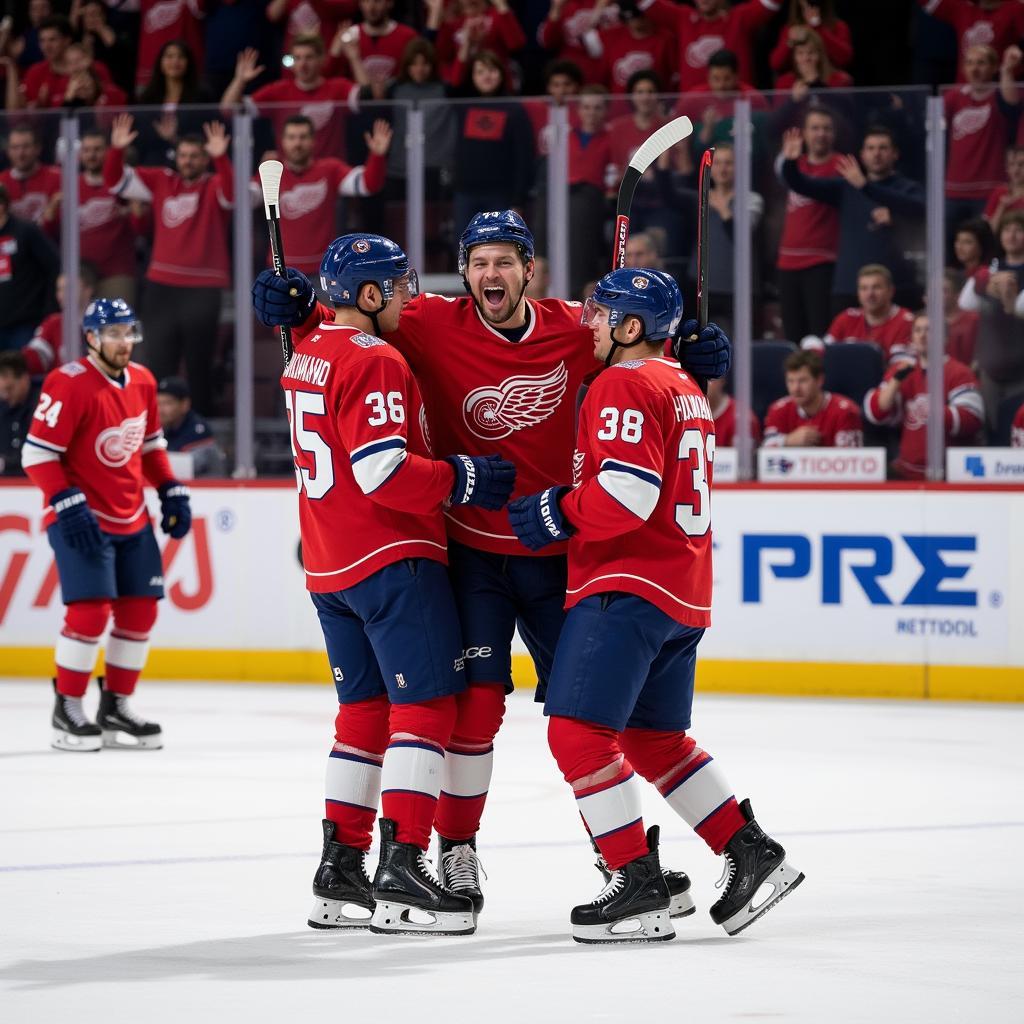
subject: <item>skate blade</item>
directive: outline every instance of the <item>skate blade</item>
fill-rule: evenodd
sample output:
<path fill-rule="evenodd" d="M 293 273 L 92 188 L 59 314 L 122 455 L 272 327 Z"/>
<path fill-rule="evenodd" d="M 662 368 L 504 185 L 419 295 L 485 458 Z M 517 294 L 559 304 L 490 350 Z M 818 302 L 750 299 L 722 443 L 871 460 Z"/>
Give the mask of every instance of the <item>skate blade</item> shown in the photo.
<path fill-rule="evenodd" d="M 435 913 L 406 905 L 377 898 L 374 912 L 370 924 L 370 931 L 379 934 L 414 934 L 457 935 L 470 934 L 475 931 L 476 925 L 472 911 L 455 913 Z"/>
<path fill-rule="evenodd" d="M 752 924 L 766 913 L 801 883 L 805 877 L 802 872 L 798 872 L 785 861 L 764 879 L 748 905 L 721 924 L 729 935 L 736 935 Z M 763 899 L 758 902 L 758 897 L 766 885 L 772 887 L 771 892 Z"/>
<path fill-rule="evenodd" d="M 692 915 L 696 910 L 696 905 L 689 891 L 672 896 L 669 911 L 670 917 L 676 919 Z"/>
<path fill-rule="evenodd" d="M 307 922 L 309 926 L 315 929 L 365 929 L 369 927 L 373 909 L 355 903 L 332 900 L 316 897 Z"/>
<path fill-rule="evenodd" d="M 584 944 L 633 943 L 667 941 L 674 939 L 677 935 L 669 915 L 669 909 L 638 915 L 612 924 L 590 925 L 572 925 L 572 936 L 575 941 Z"/>
<path fill-rule="evenodd" d="M 71 752 L 98 752 L 102 747 L 102 736 L 77 736 L 55 729 L 51 741 L 51 745 L 54 749 Z"/>
<path fill-rule="evenodd" d="M 120 730 L 102 729 L 102 746 L 107 749 L 136 750 L 158 750 L 163 746 L 161 733 L 145 736 L 133 736 Z"/>

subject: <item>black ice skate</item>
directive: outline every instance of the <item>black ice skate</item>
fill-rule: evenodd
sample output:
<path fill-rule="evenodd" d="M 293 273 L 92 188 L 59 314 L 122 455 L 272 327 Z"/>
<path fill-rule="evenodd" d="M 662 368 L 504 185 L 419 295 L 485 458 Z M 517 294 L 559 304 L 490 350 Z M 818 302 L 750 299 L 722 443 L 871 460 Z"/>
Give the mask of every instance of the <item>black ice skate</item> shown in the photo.
<path fill-rule="evenodd" d="M 469 897 L 473 904 L 474 918 L 478 917 L 484 905 L 484 897 L 480 884 L 480 876 L 481 872 L 486 876 L 476 852 L 475 836 L 465 840 L 451 840 L 439 835 L 439 880 L 442 886 L 451 892 Z"/>
<path fill-rule="evenodd" d="M 666 941 L 676 936 L 669 914 L 671 896 L 658 859 L 659 828 L 652 825 L 647 834 L 649 853 L 611 871 L 609 880 L 604 889 L 592 903 L 575 907 L 571 913 L 572 933 L 575 941 L 587 944 Z"/>
<path fill-rule="evenodd" d="M 690 894 L 691 882 L 685 873 L 662 867 L 662 872 L 671 895 L 670 918 L 681 918 L 695 914 L 696 906 Z M 611 880 L 611 873 L 596 842 L 591 838 L 591 843 L 597 858 L 595 865 L 602 875 L 606 884 Z"/>
<path fill-rule="evenodd" d="M 358 849 L 334 841 L 335 823 L 325 818 L 322 822 L 324 842 L 321 862 L 313 879 L 314 904 L 308 919 L 308 926 L 319 929 L 368 928 L 374 907 L 371 884 L 364 867 L 365 853 Z"/>
<path fill-rule="evenodd" d="M 102 745 L 106 748 L 141 750 L 154 750 L 162 748 L 162 731 L 160 725 L 141 718 L 130 708 L 127 696 L 110 692 L 105 689 L 103 676 L 97 680 L 101 690 L 101 697 L 96 721 L 102 732 Z"/>
<path fill-rule="evenodd" d="M 755 820 L 749 798 L 740 803 L 740 809 L 747 822 L 727 844 L 723 853 L 726 863 L 722 878 L 717 885 L 725 885 L 723 894 L 710 910 L 711 918 L 733 936 L 748 927 L 803 881 L 805 876 L 786 863 L 784 848 L 765 834 Z M 770 886 L 770 891 L 763 895 L 759 892 L 763 886 Z"/>
<path fill-rule="evenodd" d="M 56 688 L 56 680 L 54 679 L 55 704 L 52 716 L 53 735 L 51 741 L 51 746 L 59 750 L 75 752 L 98 752 L 102 745 L 101 729 L 87 718 L 82 707 L 82 698 L 71 697 L 60 694 Z"/>
<path fill-rule="evenodd" d="M 381 844 L 380 859 L 373 883 L 374 911 L 370 926 L 372 932 L 386 934 L 434 934 L 447 935 L 470 934 L 476 930 L 472 900 L 467 896 L 449 892 L 434 878 L 424 852 L 414 845 L 395 841 L 396 825 L 391 819 L 380 818 Z"/>

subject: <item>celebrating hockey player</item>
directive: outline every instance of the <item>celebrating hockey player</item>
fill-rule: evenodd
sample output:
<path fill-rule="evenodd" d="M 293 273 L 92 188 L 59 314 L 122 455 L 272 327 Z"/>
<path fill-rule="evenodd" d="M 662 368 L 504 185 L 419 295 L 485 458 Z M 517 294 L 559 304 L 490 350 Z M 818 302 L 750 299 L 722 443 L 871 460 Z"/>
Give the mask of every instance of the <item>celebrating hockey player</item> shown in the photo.
<path fill-rule="evenodd" d="M 710 916 L 732 935 L 748 926 L 804 878 L 786 863 L 784 849 L 761 831 L 746 800 L 739 805 L 718 767 L 689 735 L 697 644 L 709 624 L 712 586 L 710 489 L 715 448 L 714 422 L 709 404 L 691 375 L 663 355 L 665 341 L 676 333 L 684 305 L 677 283 L 662 271 L 624 268 L 604 276 L 584 309 L 584 323 L 593 331 L 594 355 L 608 367 L 591 386 L 581 408 L 572 486 L 550 486 L 509 503 L 508 518 L 515 535 L 531 550 L 569 541 L 568 613 L 557 646 L 546 695 L 550 747 L 609 871 L 606 887 L 592 903 L 572 910 L 573 937 L 580 942 L 660 941 L 675 937 L 669 914 L 672 894 L 658 862 L 658 826 L 644 832 L 636 772 L 651 781 L 716 854 L 724 854 L 728 872 L 724 890 Z M 772 895 L 754 906 L 754 897 L 766 882 Z"/>
<path fill-rule="evenodd" d="M 394 242 L 373 234 L 348 234 L 331 243 L 320 266 L 321 285 L 337 309 L 316 305 L 304 276 L 306 310 L 317 309 L 318 317 L 298 342 L 281 379 L 290 421 L 298 484 L 302 553 L 309 591 L 321 622 L 339 702 L 334 745 L 327 764 L 323 857 L 314 879 L 315 905 L 308 923 L 315 927 L 370 926 L 373 931 L 467 934 L 475 930 L 473 902 L 438 885 L 425 859 L 441 783 L 445 753 L 456 718 L 456 696 L 465 689 L 462 637 L 447 572 L 443 506 L 499 509 L 507 502 L 515 482 L 515 468 L 497 455 L 456 455 L 434 460 L 421 393 L 403 356 L 378 336 L 393 333 L 418 286 L 406 255 Z M 382 802 L 380 862 L 371 887 L 363 867 L 379 798 Z"/>
<path fill-rule="evenodd" d="M 435 445 L 441 450 L 483 454 L 498 449 L 516 464 L 519 493 L 527 493 L 571 473 L 576 391 L 593 368 L 591 331 L 580 326 L 580 304 L 554 299 L 526 299 L 525 290 L 535 272 L 534 239 L 519 214 L 508 210 L 475 214 L 460 238 L 458 262 L 468 295 L 456 300 L 426 293 L 407 305 L 397 328 L 385 337 L 404 354 L 423 389 Z M 493 743 L 503 717 L 506 694 L 512 690 L 511 645 L 516 626 L 532 657 L 543 693 L 564 615 L 567 544 L 557 544 L 539 555 L 523 551 L 502 512 L 457 505 L 444 512 L 449 540 L 449 570 L 465 642 L 466 691 L 458 697 L 458 717 L 446 752 L 444 780 L 435 825 L 439 836 L 441 881 L 473 898 L 477 913 L 483 906 L 475 842 L 492 774 Z M 267 325 L 292 324 L 304 336 L 330 312 L 321 306 L 314 311 L 312 285 L 291 267 L 285 280 L 264 271 L 254 285 L 254 302 L 258 318 Z M 685 352 L 690 370 L 711 378 L 728 370 L 729 342 L 717 329 L 708 329 Z"/>
<path fill-rule="evenodd" d="M 183 538 L 192 524 L 188 489 L 173 478 L 157 410 L 155 381 L 149 370 L 131 360 L 133 349 L 143 338 L 134 311 L 121 299 L 98 299 L 89 304 L 82 319 L 88 354 L 51 372 L 46 378 L 23 450 L 23 465 L 32 482 L 42 490 L 45 502 L 44 524 L 54 553 L 66 613 L 55 654 L 56 667 L 53 747 L 70 751 L 97 751 L 102 747 L 161 748 L 161 727 L 138 716 L 128 704 L 146 660 L 149 636 L 157 617 L 157 601 L 163 597 L 163 563 L 142 493 L 145 481 L 157 488 L 161 505 L 161 529 L 175 539 Z M 105 647 L 105 673 L 96 723 L 89 720 L 83 709 L 83 700 L 110 617 L 114 625 Z"/>

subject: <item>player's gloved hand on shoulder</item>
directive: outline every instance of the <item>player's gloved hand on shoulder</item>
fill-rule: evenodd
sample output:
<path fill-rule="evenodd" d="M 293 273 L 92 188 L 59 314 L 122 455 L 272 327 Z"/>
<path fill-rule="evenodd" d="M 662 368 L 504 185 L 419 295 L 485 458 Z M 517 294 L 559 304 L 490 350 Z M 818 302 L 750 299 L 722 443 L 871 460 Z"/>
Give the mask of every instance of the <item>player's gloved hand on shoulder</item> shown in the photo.
<path fill-rule="evenodd" d="M 515 465 L 496 454 L 484 457 L 459 454 L 446 457 L 445 461 L 451 464 L 455 471 L 455 483 L 449 499 L 451 504 L 462 504 L 479 506 L 489 510 L 498 510 L 506 504 L 514 488 L 516 476 Z"/>
<path fill-rule="evenodd" d="M 717 325 L 710 323 L 699 331 L 697 319 L 690 319 L 681 326 L 674 343 L 674 351 L 683 368 L 695 376 L 710 380 L 726 376 L 731 366 L 732 345 L 730 340 Z"/>
<path fill-rule="evenodd" d="M 189 532 L 192 518 L 190 504 L 190 492 L 186 486 L 176 481 L 170 481 L 157 488 L 161 506 L 161 530 L 175 539 L 181 539 Z"/>
<path fill-rule="evenodd" d="M 537 550 L 549 544 L 568 539 L 576 531 L 562 513 L 559 503 L 562 497 L 572 489 L 567 486 L 554 486 L 532 495 L 521 497 L 509 503 L 508 515 L 511 526 L 521 543 L 532 550 Z"/>
<path fill-rule="evenodd" d="M 283 278 L 277 276 L 273 270 L 262 270 L 255 280 L 251 289 L 253 308 L 258 320 L 266 326 L 297 326 L 307 318 L 316 300 L 312 283 L 307 276 L 295 268 L 287 267 Z"/>
<path fill-rule="evenodd" d="M 64 541 L 72 548 L 86 554 L 98 551 L 103 545 L 103 540 L 96 516 L 87 504 L 86 495 L 78 488 L 68 488 L 53 495 L 49 502 L 57 517 L 57 526 Z"/>

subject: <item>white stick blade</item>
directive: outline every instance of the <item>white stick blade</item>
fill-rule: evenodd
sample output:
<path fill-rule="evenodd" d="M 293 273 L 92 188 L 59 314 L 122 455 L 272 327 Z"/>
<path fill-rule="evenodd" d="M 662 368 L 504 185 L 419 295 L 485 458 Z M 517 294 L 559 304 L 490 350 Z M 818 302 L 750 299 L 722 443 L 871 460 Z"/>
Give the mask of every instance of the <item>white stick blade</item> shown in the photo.
<path fill-rule="evenodd" d="M 267 160 L 259 164 L 258 172 L 262 188 L 266 216 L 270 216 L 270 205 L 279 206 L 279 200 L 280 184 L 283 172 L 283 164 L 277 160 Z"/>
<path fill-rule="evenodd" d="M 663 153 L 677 143 L 689 137 L 693 132 L 693 126 L 689 118 L 684 115 L 673 120 L 656 131 L 640 146 L 628 164 L 642 173 Z"/>

